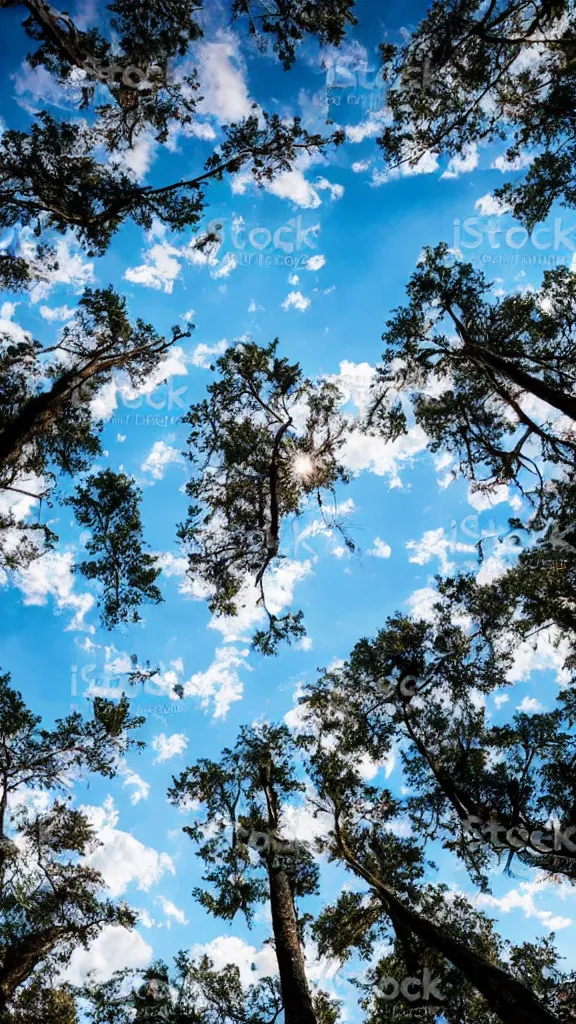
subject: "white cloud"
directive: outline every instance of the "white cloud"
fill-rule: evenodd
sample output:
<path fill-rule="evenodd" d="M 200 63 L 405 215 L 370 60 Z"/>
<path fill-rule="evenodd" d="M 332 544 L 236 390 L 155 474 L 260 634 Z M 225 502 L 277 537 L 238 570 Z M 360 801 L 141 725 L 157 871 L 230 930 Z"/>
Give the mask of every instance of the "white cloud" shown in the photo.
<path fill-rule="evenodd" d="M 161 440 L 155 442 L 150 451 L 142 463 L 141 468 L 142 472 L 150 473 L 155 480 L 159 480 L 163 479 L 165 470 L 168 465 L 176 463 L 181 463 L 183 459 L 180 451 Z"/>
<path fill-rule="evenodd" d="M 461 174 L 470 172 L 477 167 L 479 160 L 479 156 L 477 146 L 474 142 L 463 147 L 462 153 L 454 155 L 449 162 L 446 171 L 441 175 L 441 179 L 453 179 L 458 178 Z"/>
<path fill-rule="evenodd" d="M 535 158 L 535 154 L 524 151 L 510 161 L 507 157 L 505 153 L 496 158 L 491 165 L 492 168 L 497 169 L 504 173 L 511 171 L 522 170 L 529 166 Z"/>
<path fill-rule="evenodd" d="M 240 120 L 253 114 L 253 102 L 249 97 L 244 68 L 241 62 L 237 40 L 232 33 L 219 32 L 217 41 L 203 43 L 197 49 L 197 61 L 201 87 L 200 92 L 203 98 L 199 103 L 197 108 L 199 112 L 214 116 L 222 124 Z"/>
<path fill-rule="evenodd" d="M 415 164 L 410 163 L 405 156 L 404 162 L 395 167 L 382 171 L 376 169 L 373 172 L 371 182 L 372 186 L 377 187 L 390 181 L 405 177 L 432 173 L 436 171 L 439 166 L 436 154 L 430 151 L 426 151 L 418 160 Z"/>
<path fill-rule="evenodd" d="M 511 208 L 508 204 L 498 199 L 489 193 L 478 199 L 475 203 L 475 208 L 483 216 L 501 216 L 510 210 Z"/>
<path fill-rule="evenodd" d="M 534 880 L 520 883 L 519 887 L 511 890 L 501 898 L 482 893 L 475 898 L 475 904 L 480 907 L 496 908 L 505 914 L 514 909 L 519 909 L 523 911 L 526 918 L 535 918 L 551 931 L 556 931 L 572 924 L 572 919 L 555 915 L 549 910 L 538 909 L 534 896 L 541 894 L 548 888 L 554 895 L 561 896 L 567 894 L 569 890 L 567 885 L 562 884 L 561 887 L 548 880 L 543 873 L 539 873 Z"/>
<path fill-rule="evenodd" d="M 391 442 L 385 441 L 382 437 L 369 435 L 356 431 L 350 432 L 341 451 L 340 459 L 344 466 L 353 472 L 368 471 L 380 476 L 391 476 L 390 487 L 402 486 L 398 471 L 402 465 L 408 462 L 419 452 L 426 448 L 427 438 L 421 427 L 417 425 L 409 429 L 408 433 Z"/>
<path fill-rule="evenodd" d="M 238 266 L 238 261 L 236 255 L 228 251 L 225 255 L 219 265 L 210 272 L 210 276 L 215 279 L 226 277 Z"/>
<path fill-rule="evenodd" d="M 228 344 L 227 339 L 223 339 L 211 347 L 203 343 L 198 344 L 193 351 L 191 359 L 192 364 L 208 370 L 213 361 L 213 357 L 217 357 L 221 355 L 226 351 Z"/>
<path fill-rule="evenodd" d="M 527 713 L 537 713 L 545 710 L 545 707 L 535 698 L 525 696 L 520 704 L 516 706 L 516 710 Z"/>
<path fill-rule="evenodd" d="M 13 319 L 18 303 L 4 302 L 0 309 L 0 338 L 3 336 L 18 344 L 23 344 L 32 341 L 32 335 L 13 321 Z"/>
<path fill-rule="evenodd" d="M 415 590 L 405 602 L 408 607 L 410 615 L 417 620 L 422 620 L 428 622 L 434 622 L 436 615 L 434 609 L 434 605 L 439 603 L 440 596 L 434 588 L 427 586 L 426 587 Z"/>
<path fill-rule="evenodd" d="M 86 980 L 89 972 L 94 972 L 94 979 L 99 982 L 103 982 L 111 978 L 115 971 L 127 968 L 137 969 L 145 966 L 152 960 L 153 948 L 148 945 L 137 931 L 132 931 L 117 925 L 105 925 L 99 935 L 87 948 L 78 947 L 73 951 L 69 964 L 60 977 L 74 985 L 81 986 Z"/>
<path fill-rule="evenodd" d="M 158 754 L 153 763 L 160 763 L 182 754 L 188 745 L 189 741 L 187 736 L 182 733 L 174 733 L 168 736 L 164 733 L 160 733 L 152 738 L 152 748 Z"/>
<path fill-rule="evenodd" d="M 500 484 L 495 486 L 490 491 L 482 490 L 475 490 L 471 484 L 468 488 L 467 499 L 470 505 L 478 511 L 483 511 L 491 508 L 503 502 L 508 502 L 515 511 L 519 511 L 522 505 L 522 500 L 518 494 L 511 496 L 508 484 Z"/>
<path fill-rule="evenodd" d="M 563 667 L 570 653 L 569 643 L 564 639 L 561 640 L 553 626 L 539 632 L 536 637 L 516 644 L 512 638 L 503 641 L 505 649 L 510 647 L 511 641 L 513 646 L 513 663 L 505 678 L 510 682 L 524 681 L 530 678 L 532 672 L 556 670 L 556 681 L 561 684 L 566 684 L 570 678 L 570 672 Z"/>
<path fill-rule="evenodd" d="M 351 168 L 354 173 L 361 173 L 366 171 L 370 168 L 372 161 L 371 159 L 361 161 L 357 161 L 353 162 Z"/>
<path fill-rule="evenodd" d="M 216 970 L 221 970 L 229 964 L 233 964 L 238 967 L 242 985 L 246 987 L 266 976 L 275 976 L 278 972 L 277 962 L 272 946 L 266 945 L 259 950 L 240 939 L 234 936 L 220 936 L 205 944 L 195 944 L 190 951 L 190 957 L 194 959 L 207 955 L 213 962 Z"/>
<path fill-rule="evenodd" d="M 331 199 L 333 201 L 340 199 L 344 194 L 344 187 L 341 185 L 332 183 L 327 179 L 323 177 L 318 177 L 314 184 L 315 189 L 322 191 L 323 190 L 329 190 Z"/>
<path fill-rule="evenodd" d="M 130 146 L 119 153 L 114 153 L 109 159 L 109 163 L 122 171 L 136 182 L 142 182 L 149 169 L 158 145 L 153 133 L 148 131 L 142 131 L 134 138 Z"/>
<path fill-rule="evenodd" d="M 367 120 L 355 125 L 347 125 L 345 128 L 346 136 L 352 143 L 357 144 L 362 142 L 366 139 L 376 137 L 382 133 L 385 124 L 388 118 L 388 112 L 384 110 L 382 111 L 375 111 L 371 113 Z"/>
<path fill-rule="evenodd" d="M 407 550 L 414 553 L 409 557 L 409 562 L 421 565 L 427 564 L 434 556 L 440 560 L 440 569 L 442 573 L 450 573 L 454 568 L 454 563 L 448 560 L 447 553 L 464 552 L 475 553 L 475 546 L 454 541 L 445 535 L 444 527 L 425 531 L 420 541 L 411 540 L 406 543 Z"/>
<path fill-rule="evenodd" d="M 391 553 L 391 547 L 377 536 L 374 540 L 374 548 L 367 550 L 366 554 L 374 557 L 386 559 L 390 557 Z"/>
<path fill-rule="evenodd" d="M 245 641 L 250 639 L 250 634 L 253 628 L 267 619 L 266 613 L 258 602 L 258 592 L 252 580 L 248 580 L 242 588 L 235 602 L 239 610 L 235 617 L 213 616 L 208 626 L 221 632 L 226 642 Z M 268 608 L 272 614 L 279 615 L 284 608 L 291 605 L 296 584 L 306 578 L 312 572 L 310 560 L 300 561 L 286 558 L 271 571 L 266 580 L 266 596 Z"/>
<path fill-rule="evenodd" d="M 112 897 L 122 896 L 131 884 L 135 884 L 140 891 L 147 891 L 159 882 L 163 875 L 168 872 L 175 876 L 175 867 L 171 857 L 143 844 L 132 835 L 116 828 L 119 816 L 112 799 L 109 795 L 102 806 L 83 806 L 79 808 L 85 813 L 96 832 L 97 837 L 101 844 L 84 859 L 87 864 L 101 873 Z"/>
<path fill-rule="evenodd" d="M 78 594 L 74 592 L 75 577 L 73 571 L 74 558 L 71 552 L 56 552 L 50 551 L 35 560 L 27 567 L 16 572 L 13 580 L 24 596 L 23 603 L 28 606 L 45 606 L 49 596 L 53 598 L 58 610 L 71 609 L 75 614 L 67 629 L 72 630 L 84 629 L 84 617 L 94 604 L 94 597 L 87 593 Z"/>
<path fill-rule="evenodd" d="M 158 901 L 161 906 L 163 911 L 167 917 L 176 920 L 178 924 L 185 925 L 189 923 L 185 916 L 185 913 L 172 902 L 161 895 L 158 900 Z"/>
<path fill-rule="evenodd" d="M 184 697 L 197 697 L 202 707 L 207 708 L 212 700 L 214 704 L 214 718 L 225 718 L 232 703 L 242 699 L 243 691 L 243 686 L 237 670 L 242 667 L 249 670 L 246 660 L 249 653 L 249 649 L 240 649 L 234 646 L 216 648 L 214 661 L 206 671 L 199 671 L 193 674 L 184 684 Z"/>
<path fill-rule="evenodd" d="M 94 281 L 94 263 L 84 262 L 80 252 L 74 251 L 75 243 L 72 237 L 66 236 L 57 240 L 55 244 L 55 261 L 57 268 L 48 271 L 39 263 L 37 253 L 37 245 L 31 233 L 27 235 L 27 228 L 20 233 L 21 243 L 21 253 L 28 262 L 39 267 L 42 277 L 32 288 L 30 294 L 32 304 L 47 298 L 54 288 L 60 285 L 66 285 L 70 287 L 77 293 L 83 291 L 85 287 Z"/>
<path fill-rule="evenodd" d="M 161 242 L 154 245 L 145 255 L 145 263 L 133 268 L 128 268 L 124 275 L 124 279 L 134 283 L 160 290 L 168 294 L 172 293 L 175 280 L 180 276 L 181 264 L 175 257 L 182 255 L 181 250 L 165 242 Z"/>
<path fill-rule="evenodd" d="M 308 209 L 314 209 L 322 205 L 322 199 L 319 193 L 326 189 L 330 190 L 332 199 L 339 198 L 341 186 L 333 185 L 323 178 L 313 185 L 305 178 L 305 173 L 318 158 L 302 152 L 296 159 L 291 170 L 279 172 L 271 181 L 264 180 L 261 185 L 264 190 L 281 199 L 286 199 L 300 207 Z M 250 171 L 246 169 L 241 171 L 231 179 L 231 188 L 233 193 L 242 195 L 246 193 L 248 187 L 254 187 L 253 177 Z"/>
<path fill-rule="evenodd" d="M 123 760 L 118 767 L 118 773 L 124 780 L 121 787 L 133 787 L 133 791 L 130 794 L 130 803 L 135 806 L 142 800 L 148 799 L 150 788 L 150 784 L 143 780 L 140 775 L 128 767 Z"/>
<path fill-rule="evenodd" d="M 66 305 L 60 307 L 52 308 L 44 305 L 39 308 L 40 315 L 49 322 L 66 321 L 73 317 L 75 311 Z"/>
<path fill-rule="evenodd" d="M 326 263 L 326 258 L 322 255 L 318 254 L 313 256 L 308 259 L 306 264 L 306 268 L 311 271 L 317 271 L 324 267 Z"/>
<path fill-rule="evenodd" d="M 311 300 L 303 295 L 300 291 L 291 291 L 281 305 L 281 307 L 286 311 L 292 307 L 302 312 L 306 310 L 311 305 Z"/>

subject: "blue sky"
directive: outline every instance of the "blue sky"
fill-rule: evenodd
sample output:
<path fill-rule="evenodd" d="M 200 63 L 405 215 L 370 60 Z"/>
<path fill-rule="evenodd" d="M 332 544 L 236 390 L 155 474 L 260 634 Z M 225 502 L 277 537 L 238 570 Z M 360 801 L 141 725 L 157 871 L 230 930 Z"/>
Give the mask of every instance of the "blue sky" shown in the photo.
<path fill-rule="evenodd" d="M 86 705 L 86 692 L 121 692 L 131 652 L 161 667 L 160 683 L 130 693 L 136 713 L 146 712 L 146 752 L 129 756 L 117 780 L 78 787 L 76 800 L 88 808 L 104 845 L 94 857 L 112 891 L 145 913 L 135 934 L 107 929 L 89 953 L 75 954 L 69 975 L 77 980 L 89 966 L 105 972 L 200 945 L 221 964 L 234 960 L 248 979 L 271 969 L 266 914 L 249 933 L 240 919 L 229 925 L 209 918 L 190 896 L 202 873 L 188 838 L 179 832 L 187 819 L 165 801 L 171 776 L 199 757 L 218 757 L 221 747 L 233 744 L 240 725 L 262 718 L 294 722 L 295 694 L 318 669 L 346 656 L 359 638 L 373 635 L 394 610 L 430 615 L 434 573 L 477 565 L 474 545 L 482 533 L 499 533 L 520 507 L 518 495 L 503 490 L 492 508 L 461 480 L 449 481 L 449 461 L 429 454 L 417 428 L 391 446 L 370 437 L 352 441 L 343 454 L 354 480 L 338 497 L 358 555 L 348 555 L 338 537 L 317 532 L 311 510 L 298 525 L 288 524 L 283 539 L 285 566 L 274 583 L 279 609 L 293 602 L 304 610 L 310 641 L 269 660 L 252 653 L 248 640 L 256 622 L 250 605 L 239 621 L 215 621 L 184 575 L 185 564 L 176 544 L 176 525 L 185 515 L 185 427 L 178 421 L 190 404 L 202 398 L 212 375 L 208 364 L 230 344 L 246 335 L 264 344 L 279 336 L 281 352 L 300 362 L 309 377 L 336 377 L 349 398 L 345 411 L 356 415 L 363 410 L 387 315 L 400 303 L 423 246 L 444 240 L 485 270 L 497 295 L 538 286 L 544 267 L 573 260 L 572 218 L 555 210 L 540 233 L 530 238 L 491 197 L 495 188 L 523 171 L 506 165 L 504 144 L 471 151 L 453 164 L 429 154 L 412 175 L 386 176 L 374 140 L 385 118 L 377 83 L 376 45 L 385 38 L 394 41 L 421 16 L 423 5 L 388 4 L 385 24 L 378 3 L 358 4 L 359 22 L 339 54 L 307 44 L 288 75 L 227 27 L 224 8 L 211 8 L 198 56 L 204 101 L 192 135 L 174 134 L 165 148 L 143 136 L 128 165 L 138 179 L 157 184 L 196 173 L 221 135 L 221 125 L 250 112 L 253 101 L 269 110 L 301 115 L 306 126 L 321 131 L 327 108 L 347 132 L 347 143 L 328 157 L 307 158 L 260 192 L 241 174 L 211 188 L 205 222 L 222 224 L 220 248 L 199 260 L 191 231 L 176 235 L 156 225 L 148 235 L 130 224 L 118 234 L 105 258 L 89 260 L 68 237 L 59 242 L 60 271 L 28 296 L 2 296 L 0 329 L 14 336 L 21 329 L 52 345 L 86 284 L 113 284 L 127 295 L 131 312 L 165 332 L 188 316 L 197 324 L 193 336 L 170 354 L 168 383 L 131 396 L 122 383 L 100 395 L 94 412 L 105 416 L 103 464 L 132 473 L 143 489 L 147 540 L 164 561 L 164 605 L 146 610 L 143 626 L 106 633 L 99 628 L 93 592 L 71 569 L 82 556 L 82 536 L 61 507 L 51 511 L 61 540 L 56 550 L 1 586 L 2 664 L 33 709 L 49 720 Z M 513 878 L 494 877 L 493 898 L 480 902 L 497 920 L 503 935 L 518 941 L 556 929 L 560 951 L 573 964 L 575 903 L 567 887 L 546 888 L 525 868 Z M 34 72 L 23 61 L 28 47 L 14 10 L 1 15 L 13 27 L 0 40 L 4 82 L 0 114 L 6 124 L 26 126 L 35 109 L 74 117 L 74 94 L 63 97 L 43 70 Z M 487 699 L 494 722 L 503 722 L 515 707 L 550 708 L 562 678 L 562 651 L 543 633 L 537 650 L 518 650 L 508 701 Z M 349 1019 L 355 1020 L 354 989 L 310 948 L 310 973 L 346 1002 Z M 436 879 L 473 894 L 462 868 L 440 851 Z M 322 865 L 322 901 L 334 899 L 346 878 L 341 871 Z M 500 572 L 509 555 L 504 546 L 492 542 L 480 579 Z M 374 776 L 399 791 L 402 783 L 398 756 Z M 310 837 L 311 819 L 303 808 L 292 816 L 297 838 Z M 186 697 L 175 712 L 167 694 L 176 680 L 185 684 Z"/>

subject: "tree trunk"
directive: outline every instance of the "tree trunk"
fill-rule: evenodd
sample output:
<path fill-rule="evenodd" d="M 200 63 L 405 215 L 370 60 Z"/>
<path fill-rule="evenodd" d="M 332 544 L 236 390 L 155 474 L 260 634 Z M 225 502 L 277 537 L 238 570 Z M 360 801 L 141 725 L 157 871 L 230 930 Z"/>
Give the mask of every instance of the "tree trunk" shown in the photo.
<path fill-rule="evenodd" d="M 481 346 L 474 346 L 474 356 L 478 358 L 488 366 L 506 377 L 525 391 L 527 391 L 563 413 L 576 422 L 576 398 L 546 383 L 539 378 L 531 375 L 515 364 Z"/>
<path fill-rule="evenodd" d="M 464 346 L 464 351 L 477 363 L 489 367 L 505 377 L 523 390 L 528 392 L 565 414 L 572 420 L 576 421 L 576 397 L 545 383 L 545 382 L 522 369 L 518 364 L 492 351 L 488 347 L 478 343 L 472 339 L 467 329 L 449 304 L 445 308 L 453 321 Z"/>
<path fill-rule="evenodd" d="M 407 906 L 379 879 L 359 863 L 342 840 L 341 847 L 345 860 L 355 873 L 366 880 L 380 898 L 385 908 L 389 912 L 429 947 L 438 951 L 457 968 L 484 998 L 490 1007 L 505 1024 L 561 1024 L 560 1020 L 544 1007 L 529 988 L 506 971 L 444 932 L 442 928 Z"/>
<path fill-rule="evenodd" d="M 54 421 L 60 408 L 69 397 L 76 381 L 78 387 L 92 376 L 94 371 L 85 375 L 74 370 L 65 373 L 55 381 L 50 390 L 34 396 L 28 399 L 13 419 L 0 433 L 0 467 L 9 463 L 16 464 L 25 444 L 48 427 L 49 423 Z"/>
<path fill-rule="evenodd" d="M 285 872 L 269 866 L 269 877 L 272 921 L 283 1003 L 285 1024 L 318 1024 L 313 1007 L 312 1000 L 306 977 L 304 961 L 298 931 L 292 893 L 288 878 Z"/>

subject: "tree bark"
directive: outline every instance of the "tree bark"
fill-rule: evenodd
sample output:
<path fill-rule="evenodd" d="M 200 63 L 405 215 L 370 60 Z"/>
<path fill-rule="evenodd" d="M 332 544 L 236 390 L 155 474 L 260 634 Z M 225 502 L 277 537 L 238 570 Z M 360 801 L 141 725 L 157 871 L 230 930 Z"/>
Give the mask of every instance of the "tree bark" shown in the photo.
<path fill-rule="evenodd" d="M 23 447 L 34 436 L 42 432 L 54 421 L 61 406 L 70 398 L 70 394 L 93 376 L 96 371 L 92 366 L 89 372 L 72 370 L 65 373 L 55 381 L 50 390 L 34 396 L 28 399 L 13 419 L 0 433 L 0 467 L 17 462 Z"/>
<path fill-rule="evenodd" d="M 346 862 L 356 874 L 363 878 L 379 896 L 388 913 L 403 924 L 429 947 L 435 949 L 454 965 L 486 1000 L 490 1007 L 505 1024 L 561 1024 L 560 1020 L 544 1007 L 529 988 L 506 971 L 444 932 L 442 928 L 407 906 L 383 883 L 357 860 L 340 835 L 340 848 Z"/>
<path fill-rule="evenodd" d="M 289 881 L 285 871 L 269 866 L 269 874 L 271 909 L 276 955 L 278 965 L 283 1003 L 285 1024 L 318 1024 L 305 972 L 305 967 L 297 924 L 292 893 Z"/>
<path fill-rule="evenodd" d="M 548 384 L 524 370 L 517 364 L 491 351 L 487 346 L 481 345 L 472 340 L 467 329 L 450 306 L 446 308 L 454 323 L 464 345 L 464 351 L 476 362 L 489 367 L 505 377 L 523 390 L 528 392 L 565 414 L 572 420 L 576 421 L 576 397 Z"/>

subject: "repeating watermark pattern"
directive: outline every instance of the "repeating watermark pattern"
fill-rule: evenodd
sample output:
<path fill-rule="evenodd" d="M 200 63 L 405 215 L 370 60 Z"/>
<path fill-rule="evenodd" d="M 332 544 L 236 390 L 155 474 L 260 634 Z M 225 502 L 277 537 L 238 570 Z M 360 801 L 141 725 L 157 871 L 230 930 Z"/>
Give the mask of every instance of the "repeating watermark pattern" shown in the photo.
<path fill-rule="evenodd" d="M 180 699 L 164 704 L 138 704 L 142 691 L 149 696 L 166 698 L 166 686 L 157 682 L 153 676 L 147 678 L 139 685 L 140 691 L 131 686 L 127 678 L 130 672 L 114 671 L 98 668 L 97 663 L 89 663 L 80 669 L 75 665 L 70 666 L 70 693 L 73 700 L 70 705 L 71 712 L 83 710 L 76 699 L 83 699 L 85 708 L 93 696 L 102 696 L 109 700 L 115 701 L 124 696 L 128 697 L 132 703 L 133 714 L 157 717 L 166 722 L 166 715 L 183 713 L 187 708 L 186 703 Z M 166 670 L 164 663 L 158 662 L 158 676 L 162 677 Z"/>
<path fill-rule="evenodd" d="M 108 423 L 113 425 L 125 427 L 135 426 L 138 427 L 144 426 L 167 427 L 172 427 L 177 425 L 183 423 L 183 417 L 179 416 L 172 416 L 142 415 L 134 415 L 136 416 L 126 415 L 113 416 Z"/>
<path fill-rule="evenodd" d="M 548 854 L 565 849 L 572 853 L 576 853 L 576 844 L 570 838 L 576 834 L 576 825 L 562 830 L 556 822 L 552 826 L 552 834 L 547 836 L 552 845 L 542 842 L 546 835 L 541 829 L 535 829 L 530 832 L 525 828 L 517 826 L 508 829 L 495 819 L 486 820 L 474 815 L 468 815 L 462 822 L 465 832 L 471 836 L 471 846 L 476 850 L 482 845 L 477 836 L 481 836 L 497 849 L 508 848 L 514 850 L 518 850 L 531 847 L 539 852 Z"/>
<path fill-rule="evenodd" d="M 385 699 L 393 699 L 399 695 L 409 700 L 417 694 L 418 690 L 418 683 L 423 681 L 413 676 L 405 676 L 400 679 L 394 680 L 383 678 L 378 679 L 377 684 L 380 688 Z"/>
<path fill-rule="evenodd" d="M 392 977 L 383 977 L 375 988 L 380 998 L 389 1001 L 397 999 L 400 995 L 409 1002 L 422 1001 L 429 1001 L 431 996 L 438 1002 L 444 1002 L 444 997 L 439 988 L 440 978 L 432 977 L 429 968 L 423 968 L 422 979 L 414 977 L 408 977 L 399 981 Z"/>
<path fill-rule="evenodd" d="M 466 258 L 472 256 L 481 264 L 500 264 L 512 266 L 531 265 L 555 266 L 569 263 L 576 250 L 576 223 L 568 227 L 562 217 L 556 217 L 552 222 L 540 224 L 531 231 L 517 222 L 511 221 L 503 216 L 469 216 L 462 221 L 458 218 L 453 219 L 453 250 Z M 529 253 L 530 248 L 536 252 Z"/>
<path fill-rule="evenodd" d="M 474 513 L 467 516 L 459 522 L 453 518 L 450 522 L 450 540 L 455 549 L 461 535 L 474 540 L 477 548 L 481 547 L 483 556 L 489 552 L 494 553 L 505 548 L 515 550 L 533 547 L 541 559 L 558 557 L 559 553 L 576 555 L 576 545 L 569 538 L 576 539 L 576 524 L 570 523 L 565 527 L 560 527 L 556 524 L 552 524 L 545 537 L 539 538 L 544 542 L 535 546 L 533 535 L 529 530 L 510 526 L 506 529 L 498 529 L 493 518 L 484 526 L 479 515 Z"/>
<path fill-rule="evenodd" d="M 347 60 L 340 57 L 324 66 L 326 99 L 328 106 L 357 106 L 372 111 L 380 111 L 385 109 L 387 90 L 400 91 L 408 88 L 426 93 L 430 91 L 433 83 L 433 75 L 430 58 L 426 44 L 423 42 L 419 44 L 419 54 L 413 49 L 412 56 L 413 63 L 410 69 L 405 69 L 389 83 L 382 65 L 377 67 L 369 65 L 367 60 Z"/>
<path fill-rule="evenodd" d="M 82 60 L 82 64 L 87 73 L 102 83 L 112 85 L 121 84 L 128 88 L 143 89 L 153 89 L 166 84 L 165 73 L 160 66 L 153 66 L 146 72 L 134 65 L 120 64 L 114 61 L 106 62 L 91 57 L 87 57 Z"/>
<path fill-rule="evenodd" d="M 243 266 L 280 266 L 291 269 L 306 268 L 310 254 L 309 250 L 315 250 L 317 246 L 317 236 L 320 229 L 320 224 L 304 225 L 302 215 L 298 215 L 275 227 L 260 226 L 248 227 L 243 217 L 234 217 L 228 226 L 226 218 L 214 219 L 207 226 L 208 233 L 218 236 L 222 245 L 228 238 L 232 248 L 225 255 L 234 256 L 236 263 Z"/>
<path fill-rule="evenodd" d="M 345 63 L 340 60 L 326 66 L 326 97 L 328 106 L 359 106 L 371 111 L 381 110 L 384 105 L 386 86 L 381 68 L 370 67 L 366 61 L 361 61 L 354 63 Z"/>
<path fill-rule="evenodd" d="M 270 850 L 274 855 L 272 862 L 272 868 L 282 868 L 293 865 L 295 859 L 304 848 L 303 844 L 295 840 L 281 840 L 268 834 L 254 830 L 250 832 L 246 829 L 240 828 L 237 833 L 238 839 L 263 856 Z"/>

